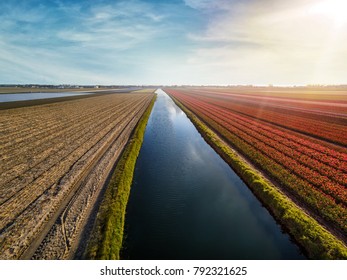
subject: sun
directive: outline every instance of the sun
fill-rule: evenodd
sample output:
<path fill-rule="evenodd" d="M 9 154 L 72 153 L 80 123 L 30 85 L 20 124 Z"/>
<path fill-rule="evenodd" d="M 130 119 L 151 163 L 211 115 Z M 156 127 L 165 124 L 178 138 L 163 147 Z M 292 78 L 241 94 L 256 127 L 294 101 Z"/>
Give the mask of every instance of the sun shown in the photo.
<path fill-rule="evenodd" d="M 329 1 L 325 1 L 319 2 L 310 7 L 310 13 L 319 15 L 330 18 L 334 22 L 336 26 L 340 27 L 345 24 L 347 23 L 347 1 L 345 0 L 331 0 Z"/>

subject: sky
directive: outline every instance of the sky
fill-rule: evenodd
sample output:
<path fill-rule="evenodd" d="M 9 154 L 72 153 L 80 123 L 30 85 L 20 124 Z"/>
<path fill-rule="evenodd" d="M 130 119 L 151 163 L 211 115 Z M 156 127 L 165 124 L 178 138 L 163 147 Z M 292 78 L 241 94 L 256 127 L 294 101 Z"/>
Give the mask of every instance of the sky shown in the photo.
<path fill-rule="evenodd" d="M 0 2 L 0 84 L 24 84 L 28 83 L 51 84 L 59 84 L 146 85 L 150 84 L 177 85 L 269 85 L 347 84 L 347 0 L 170 0 L 166 1 L 150 0 L 10 0 Z"/>

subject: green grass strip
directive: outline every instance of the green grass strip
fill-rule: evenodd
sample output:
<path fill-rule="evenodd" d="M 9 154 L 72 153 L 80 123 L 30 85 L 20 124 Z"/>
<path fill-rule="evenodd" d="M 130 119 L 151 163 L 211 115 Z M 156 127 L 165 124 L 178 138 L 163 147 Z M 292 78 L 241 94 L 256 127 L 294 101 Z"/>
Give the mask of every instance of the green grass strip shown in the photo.
<path fill-rule="evenodd" d="M 100 206 L 92 233 L 85 254 L 85 259 L 98 259 L 107 260 L 120 259 L 120 251 L 122 246 L 125 218 L 126 209 L 130 192 L 136 161 L 141 148 L 147 123 L 156 98 L 155 95 L 145 112 L 139 121 L 117 164 Z"/>
<path fill-rule="evenodd" d="M 194 114 L 175 98 L 170 95 L 177 105 L 185 112 L 188 117 L 194 124 L 203 137 L 221 156 L 234 170 L 244 181 L 263 204 L 289 233 L 304 250 L 310 259 L 347 259 L 347 249 L 343 242 L 337 238 L 322 226 L 314 219 L 308 215 L 291 200 L 276 187 L 268 181 L 256 170 L 247 164 L 242 158 L 220 139 L 218 135 L 207 126 Z"/>

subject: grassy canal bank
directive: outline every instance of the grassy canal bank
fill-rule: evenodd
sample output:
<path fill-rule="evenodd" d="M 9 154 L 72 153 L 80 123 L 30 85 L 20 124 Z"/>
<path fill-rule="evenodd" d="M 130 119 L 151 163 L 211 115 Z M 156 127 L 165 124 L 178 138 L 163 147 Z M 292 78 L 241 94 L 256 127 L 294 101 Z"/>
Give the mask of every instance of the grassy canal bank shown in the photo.
<path fill-rule="evenodd" d="M 104 196 L 103 200 L 100 206 L 91 236 L 85 254 L 85 259 L 119 259 L 122 245 L 126 210 L 132 182 L 134 170 L 137 158 L 141 148 L 147 123 L 155 101 L 156 96 L 154 96 L 149 106 L 141 118 L 128 143 L 124 150 L 120 159 L 117 164 Z"/>
<path fill-rule="evenodd" d="M 263 204 L 272 214 L 275 218 L 287 231 L 303 249 L 310 259 L 347 259 L 347 248 L 342 242 L 327 230 L 314 219 L 307 214 L 290 199 L 275 186 L 263 177 L 261 173 L 251 166 L 244 160 L 232 149 L 215 133 L 194 114 L 176 99 L 170 95 L 174 101 L 187 115 L 205 139 L 215 150 L 239 175 Z"/>

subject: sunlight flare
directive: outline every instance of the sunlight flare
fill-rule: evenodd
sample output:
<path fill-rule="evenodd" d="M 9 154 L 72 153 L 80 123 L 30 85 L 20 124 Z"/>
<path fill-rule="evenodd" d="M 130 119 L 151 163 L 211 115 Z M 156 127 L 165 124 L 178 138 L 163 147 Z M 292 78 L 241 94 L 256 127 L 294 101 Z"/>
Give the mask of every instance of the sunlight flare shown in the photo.
<path fill-rule="evenodd" d="M 319 2 L 311 7 L 310 9 L 310 13 L 313 14 L 321 15 L 325 17 L 327 17 L 333 20 L 336 26 L 340 27 L 345 24 L 347 23 L 347 18 L 346 14 L 347 8 L 347 1 L 341 0 L 335 0 L 331 1 L 325 1 Z"/>

